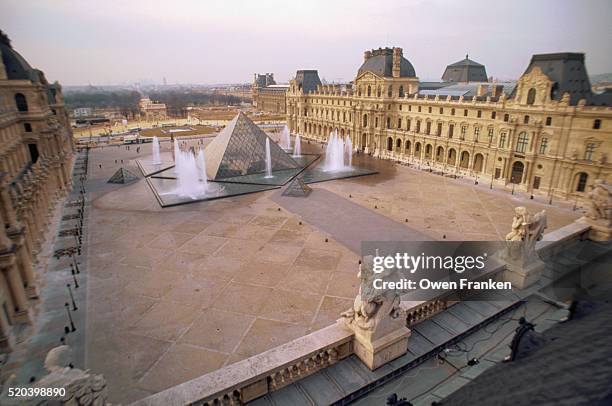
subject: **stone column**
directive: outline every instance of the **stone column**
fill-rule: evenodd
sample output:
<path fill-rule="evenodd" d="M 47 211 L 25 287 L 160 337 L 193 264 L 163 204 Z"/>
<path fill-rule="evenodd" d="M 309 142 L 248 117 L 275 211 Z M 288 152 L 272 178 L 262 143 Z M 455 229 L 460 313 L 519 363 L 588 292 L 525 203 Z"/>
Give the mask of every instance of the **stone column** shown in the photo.
<path fill-rule="evenodd" d="M 15 259 L 13 251 L 6 251 L 0 254 L 0 272 L 2 273 L 6 280 L 12 301 L 13 309 L 13 314 L 12 316 L 15 322 L 20 323 L 31 323 L 29 312 L 28 304 L 24 288 Z"/>

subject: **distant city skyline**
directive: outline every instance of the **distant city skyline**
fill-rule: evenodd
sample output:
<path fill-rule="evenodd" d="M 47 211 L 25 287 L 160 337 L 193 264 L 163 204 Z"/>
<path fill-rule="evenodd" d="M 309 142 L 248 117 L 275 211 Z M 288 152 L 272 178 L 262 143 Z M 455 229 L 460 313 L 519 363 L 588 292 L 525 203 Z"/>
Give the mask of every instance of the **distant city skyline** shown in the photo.
<path fill-rule="evenodd" d="M 363 51 L 374 48 L 400 46 L 421 80 L 439 80 L 446 66 L 469 55 L 474 60 L 486 66 L 488 75 L 501 79 L 516 79 L 522 74 L 533 53 L 584 52 L 589 75 L 612 72 L 612 55 L 610 51 L 612 2 L 605 0 L 557 0 L 498 2 L 479 0 L 460 1 L 440 0 L 391 0 L 379 3 L 363 0 L 288 2 L 277 0 L 263 0 L 255 2 L 227 1 L 127 2 L 94 0 L 85 2 L 73 1 L 35 1 L 4 0 L 0 5 L 0 27 L 11 39 L 13 46 L 34 67 L 43 70 L 50 81 L 56 80 L 65 85 L 113 85 L 149 81 L 172 84 L 251 83 L 254 73 L 273 72 L 277 82 L 287 82 L 298 69 L 316 69 L 327 82 L 352 80 L 363 60 Z"/>

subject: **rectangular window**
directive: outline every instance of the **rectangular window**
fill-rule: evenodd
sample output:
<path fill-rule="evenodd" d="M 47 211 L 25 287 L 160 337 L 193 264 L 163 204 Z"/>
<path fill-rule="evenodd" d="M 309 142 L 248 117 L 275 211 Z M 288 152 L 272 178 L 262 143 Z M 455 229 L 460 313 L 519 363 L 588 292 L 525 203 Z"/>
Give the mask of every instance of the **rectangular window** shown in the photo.
<path fill-rule="evenodd" d="M 441 136 L 442 130 L 442 123 L 438 123 L 437 126 L 437 136 Z"/>
<path fill-rule="evenodd" d="M 534 176 L 533 185 L 533 189 L 539 189 L 540 187 L 541 178 L 538 176 Z"/>
<path fill-rule="evenodd" d="M 501 148 L 505 148 L 506 140 L 506 135 L 507 134 L 503 133 L 501 134 L 500 135 L 499 147 Z"/>
<path fill-rule="evenodd" d="M 465 140 L 465 136 L 467 132 L 467 126 L 462 126 L 461 129 L 461 140 Z"/>
<path fill-rule="evenodd" d="M 482 114 L 481 110 L 478 110 L 477 113 L 477 118 L 481 118 Z"/>
<path fill-rule="evenodd" d="M 548 141 L 547 138 L 543 138 L 541 141 L 539 152 L 541 154 L 546 154 L 547 146 Z"/>
<path fill-rule="evenodd" d="M 546 120 L 546 126 L 551 126 L 552 124 L 552 117 L 547 117 Z"/>
<path fill-rule="evenodd" d="M 406 129 L 409 131 L 411 128 L 411 120 L 409 119 L 407 119 L 407 125 Z"/>
<path fill-rule="evenodd" d="M 495 179 L 499 179 L 501 175 L 501 168 L 496 168 L 495 171 Z"/>
<path fill-rule="evenodd" d="M 494 130 L 493 128 L 489 128 L 488 131 L 488 143 L 491 144 L 492 144 L 493 140 Z"/>
<path fill-rule="evenodd" d="M 601 119 L 595 119 L 593 123 L 593 129 L 600 129 L 601 127 Z"/>
<path fill-rule="evenodd" d="M 431 123 L 429 120 L 426 124 L 426 134 L 429 135 L 431 131 Z"/>
<path fill-rule="evenodd" d="M 468 116 L 468 110 L 466 109 L 464 109 L 464 116 Z"/>
<path fill-rule="evenodd" d="M 428 109 L 428 113 L 430 113 L 431 115 L 432 111 L 432 107 L 430 106 Z"/>
<path fill-rule="evenodd" d="M 402 128 L 402 119 L 400 118 L 398 118 L 397 124 L 397 128 L 400 129 Z"/>
<path fill-rule="evenodd" d="M 504 114 L 504 120 L 502 121 L 507 122 L 509 121 L 509 114 Z"/>
<path fill-rule="evenodd" d="M 491 119 L 495 119 L 496 117 L 496 113 L 494 110 L 491 114 Z"/>
<path fill-rule="evenodd" d="M 585 150 L 585 154 L 584 159 L 588 161 L 592 161 L 594 152 L 596 147 L 597 146 L 593 143 L 588 143 L 586 146 Z"/>
<path fill-rule="evenodd" d="M 474 141 L 477 142 L 478 142 L 479 139 L 480 127 L 475 127 L 474 130 Z"/>
<path fill-rule="evenodd" d="M 441 106 L 439 109 L 439 114 L 443 114 L 444 110 Z"/>
<path fill-rule="evenodd" d="M 448 137 L 451 138 L 453 137 L 454 129 L 454 124 L 449 124 Z"/>

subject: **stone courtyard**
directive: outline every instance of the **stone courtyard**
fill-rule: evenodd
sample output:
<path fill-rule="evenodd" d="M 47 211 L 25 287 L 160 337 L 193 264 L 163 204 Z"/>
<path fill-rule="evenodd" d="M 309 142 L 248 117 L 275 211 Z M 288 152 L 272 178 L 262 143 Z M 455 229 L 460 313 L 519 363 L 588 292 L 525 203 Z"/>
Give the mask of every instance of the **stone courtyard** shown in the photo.
<path fill-rule="evenodd" d="M 393 229 L 393 235 L 409 239 L 499 240 L 508 232 L 514 206 L 523 205 L 534 211 L 547 208 L 550 230 L 564 226 L 581 215 L 570 206 L 547 205 L 539 201 L 459 180 L 450 179 L 361 155 L 358 159 L 379 171 L 377 175 L 314 184 L 310 198 L 279 198 L 281 189 L 271 191 L 162 209 L 144 180 L 128 185 L 113 185 L 105 183 L 121 165 L 140 175 L 133 162 L 150 154 L 150 144 L 143 144 L 137 154 L 136 145 L 91 149 L 88 187 L 91 197 L 87 251 L 87 323 L 85 367 L 104 375 L 108 382 L 111 401 L 125 404 L 258 353 L 333 323 L 352 303 L 358 288 L 357 269 L 360 252 L 353 242 Z M 329 203 L 329 214 L 307 209 L 310 199 L 321 207 Z M 320 145 L 303 143 L 307 151 L 322 152 Z M 170 151 L 167 143 L 162 146 L 162 153 Z"/>

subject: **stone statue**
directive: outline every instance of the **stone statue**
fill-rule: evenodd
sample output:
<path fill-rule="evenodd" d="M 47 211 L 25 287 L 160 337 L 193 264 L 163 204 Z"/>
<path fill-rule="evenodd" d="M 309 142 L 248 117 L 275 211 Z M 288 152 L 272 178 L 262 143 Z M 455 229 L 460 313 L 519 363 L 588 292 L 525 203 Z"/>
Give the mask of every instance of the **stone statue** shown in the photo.
<path fill-rule="evenodd" d="M 508 241 L 522 241 L 526 234 L 527 226 L 529 223 L 529 216 L 526 208 L 521 206 L 515 208 L 515 214 L 513 218 L 512 225 L 512 231 L 506 235 L 505 240 Z"/>
<path fill-rule="evenodd" d="M 45 359 L 44 366 L 49 373 L 34 383 L 32 387 L 45 388 L 65 388 L 65 397 L 53 397 L 54 401 L 49 403 L 54 405 L 95 406 L 111 405 L 107 401 L 108 396 L 106 382 L 102 375 L 96 375 L 73 367 L 69 362 L 73 357 L 69 346 L 63 345 L 54 348 L 49 351 Z M 4 385 L 5 390 L 0 396 L 0 404 L 12 405 L 9 401 L 14 398 L 8 398 L 7 393 L 8 387 L 15 387 L 20 385 L 14 384 L 15 377 L 11 376 Z M 19 398 L 19 405 L 36 406 L 48 403 L 41 403 L 41 398 Z"/>
<path fill-rule="evenodd" d="M 594 183 L 592 191 L 588 195 L 590 202 L 590 208 L 586 216 L 590 219 L 609 223 L 612 219 L 612 190 L 611 185 L 607 185 L 603 180 L 597 179 Z"/>
<path fill-rule="evenodd" d="M 401 311 L 399 307 L 400 301 L 400 297 L 395 291 L 377 290 L 373 287 L 373 281 L 374 277 L 383 279 L 386 275 L 384 273 L 375 275 L 373 271 L 373 256 L 366 256 L 359 268 L 358 276 L 361 281 L 359 292 L 355 299 L 352 309 L 340 314 L 348 325 L 354 325 L 363 330 L 373 331 L 376 327 L 382 318 L 387 317 L 395 318 L 399 317 Z"/>
<path fill-rule="evenodd" d="M 354 333 L 353 344 L 354 352 L 369 368 L 373 370 L 390 361 L 406 353 L 410 331 L 406 326 L 405 312 L 400 309 L 400 297 L 397 291 L 374 289 L 373 282 L 375 278 L 386 279 L 396 270 L 390 270 L 377 274 L 373 273 L 373 256 L 365 256 L 360 266 L 358 276 L 361 281 L 359 291 L 352 308 L 342 314 L 338 321 Z"/>
<path fill-rule="evenodd" d="M 515 208 L 515 214 L 512 223 L 512 231 L 504 237 L 507 242 L 506 249 L 499 252 L 499 258 L 506 263 L 506 267 L 508 271 L 506 279 L 512 282 L 514 286 L 521 289 L 535 282 L 543 270 L 544 264 L 539 257 L 536 251 L 536 242 L 542 239 L 543 233 L 547 225 L 547 218 L 545 209 L 532 216 L 525 207 L 520 206 Z"/>

